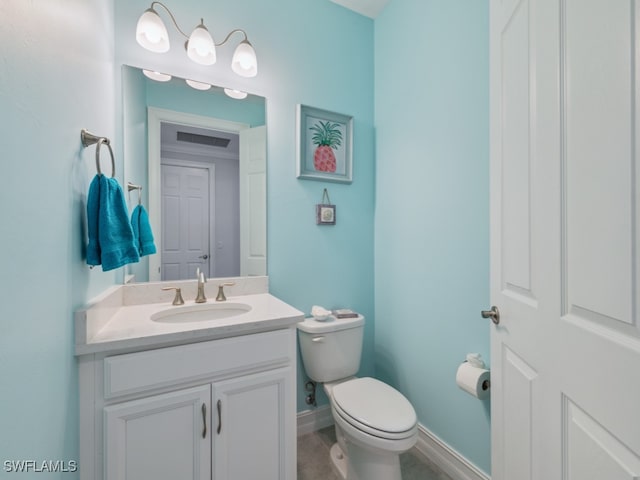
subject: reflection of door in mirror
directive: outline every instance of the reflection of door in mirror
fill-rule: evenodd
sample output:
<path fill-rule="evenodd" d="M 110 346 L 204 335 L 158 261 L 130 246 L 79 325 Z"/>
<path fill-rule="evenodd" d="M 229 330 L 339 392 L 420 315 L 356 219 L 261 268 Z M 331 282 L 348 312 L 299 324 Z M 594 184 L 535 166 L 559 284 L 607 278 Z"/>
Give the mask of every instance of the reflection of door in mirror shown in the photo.
<path fill-rule="evenodd" d="M 163 164 L 161 170 L 162 225 L 161 280 L 174 280 L 194 278 L 198 267 L 210 277 L 210 269 L 209 252 L 212 239 L 209 234 L 210 226 L 210 213 L 209 202 L 214 196 L 209 184 L 214 172 L 214 166 L 192 167 L 184 165 Z"/>
<path fill-rule="evenodd" d="M 266 193 L 266 130 L 264 126 L 251 128 L 247 125 L 167 111 L 149 110 L 150 160 L 154 157 L 154 132 L 160 130 L 159 162 L 151 160 L 149 171 L 149 205 L 159 204 L 159 214 L 151 215 L 152 224 L 161 232 L 158 258 L 150 260 L 150 280 L 194 279 L 197 267 L 212 277 L 263 275 L 266 271 L 266 210 L 264 201 Z M 161 168 L 153 167 L 158 162 Z"/>
<path fill-rule="evenodd" d="M 265 203 L 266 195 L 266 126 L 261 126 L 239 131 L 240 147 L 239 164 L 240 210 L 240 272 L 241 276 L 254 275 L 264 275 L 266 271 L 266 207 Z"/>
<path fill-rule="evenodd" d="M 161 125 L 161 219 L 162 225 L 161 280 L 193 279 L 198 268 L 208 277 L 223 276 L 236 276 L 240 274 L 240 264 L 238 251 L 240 223 L 238 215 L 239 193 L 239 162 L 238 135 L 166 123 Z"/>

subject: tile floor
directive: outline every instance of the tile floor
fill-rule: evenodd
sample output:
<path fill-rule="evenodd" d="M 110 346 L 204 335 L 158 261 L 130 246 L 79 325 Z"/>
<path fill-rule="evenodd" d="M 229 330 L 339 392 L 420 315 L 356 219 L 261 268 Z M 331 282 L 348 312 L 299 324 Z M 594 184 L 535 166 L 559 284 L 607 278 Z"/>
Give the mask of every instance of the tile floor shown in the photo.
<path fill-rule="evenodd" d="M 340 480 L 334 471 L 329 456 L 329 449 L 335 441 L 335 427 L 331 426 L 309 434 L 298 437 L 298 457 L 297 461 L 298 475 L 298 480 Z M 403 480 L 453 480 L 418 452 L 413 449 L 401 456 L 401 465 Z"/>

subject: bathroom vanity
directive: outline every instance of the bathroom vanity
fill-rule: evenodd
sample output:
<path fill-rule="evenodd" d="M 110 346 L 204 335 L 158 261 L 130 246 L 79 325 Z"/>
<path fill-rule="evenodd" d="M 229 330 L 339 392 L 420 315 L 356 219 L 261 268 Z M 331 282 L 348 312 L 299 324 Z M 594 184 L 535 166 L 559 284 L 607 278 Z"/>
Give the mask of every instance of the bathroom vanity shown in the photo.
<path fill-rule="evenodd" d="M 80 470 L 82 479 L 235 479 L 296 480 L 296 416 L 295 412 L 296 342 L 295 326 L 303 317 L 302 313 L 267 293 L 266 276 L 234 280 L 236 285 L 227 289 L 227 302 L 210 301 L 194 306 L 195 282 L 171 282 L 171 286 L 181 286 L 186 303 L 183 307 L 170 305 L 174 293 L 160 290 L 164 283 L 116 286 L 87 308 L 78 312 L 76 320 L 76 348 L 80 369 Z M 207 320 L 203 312 L 220 310 L 222 304 L 241 306 Z M 217 285 L 212 282 L 206 293 L 212 296 Z"/>

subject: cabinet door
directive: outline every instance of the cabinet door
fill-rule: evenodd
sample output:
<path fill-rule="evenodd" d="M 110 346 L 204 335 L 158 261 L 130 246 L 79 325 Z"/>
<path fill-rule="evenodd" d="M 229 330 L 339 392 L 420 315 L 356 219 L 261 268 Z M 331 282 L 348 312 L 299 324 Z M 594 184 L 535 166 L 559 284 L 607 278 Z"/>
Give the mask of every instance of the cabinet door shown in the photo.
<path fill-rule="evenodd" d="M 209 480 L 211 473 L 211 435 L 210 384 L 109 406 L 104 409 L 105 433 L 105 480 L 189 480 Z"/>
<path fill-rule="evenodd" d="M 214 445 L 213 480 L 259 479 L 264 480 L 296 480 L 295 412 L 294 397 L 291 366 L 219 382 L 213 383 L 213 441 Z"/>

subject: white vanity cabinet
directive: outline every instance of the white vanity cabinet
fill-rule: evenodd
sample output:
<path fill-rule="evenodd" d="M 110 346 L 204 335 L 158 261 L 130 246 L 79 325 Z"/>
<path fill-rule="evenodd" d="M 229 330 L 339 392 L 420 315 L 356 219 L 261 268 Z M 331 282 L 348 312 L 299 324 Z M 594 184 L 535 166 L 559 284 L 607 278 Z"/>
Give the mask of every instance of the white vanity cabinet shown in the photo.
<path fill-rule="evenodd" d="M 292 408 L 295 413 L 295 406 L 285 400 L 285 392 L 291 389 L 293 380 L 291 367 L 287 367 L 213 383 L 214 432 L 212 432 L 213 444 L 213 478 L 217 480 L 248 479 L 274 480 L 288 478 L 295 479 L 295 457 L 287 459 L 292 453 L 284 450 L 286 443 L 286 434 L 283 420 L 292 413 L 285 408 Z M 287 476 L 287 470 L 291 470 L 285 462 L 293 460 L 293 477 Z M 292 437 L 295 443 L 295 431 Z"/>
<path fill-rule="evenodd" d="M 80 463 L 81 479 L 128 480 L 240 480 L 244 479 L 279 480 L 296 480 L 295 328 L 284 329 L 188 344 L 112 355 L 103 353 L 79 356 L 80 366 L 81 442 Z"/>
<path fill-rule="evenodd" d="M 105 467 L 106 479 L 182 479 L 203 480 L 211 478 L 211 438 L 209 420 L 205 415 L 210 409 L 210 387 L 206 385 L 116 404 L 104 408 L 105 442 Z"/>

